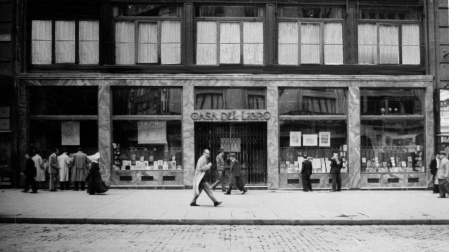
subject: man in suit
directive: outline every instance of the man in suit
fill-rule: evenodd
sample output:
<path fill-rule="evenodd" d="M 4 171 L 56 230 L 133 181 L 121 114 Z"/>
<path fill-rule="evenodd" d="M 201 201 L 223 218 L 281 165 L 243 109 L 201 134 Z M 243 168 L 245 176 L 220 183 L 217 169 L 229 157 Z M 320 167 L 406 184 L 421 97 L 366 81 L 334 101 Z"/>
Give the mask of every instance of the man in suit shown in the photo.
<path fill-rule="evenodd" d="M 226 190 L 225 184 L 224 181 L 224 170 L 225 166 L 224 157 L 224 149 L 222 148 L 220 148 L 219 153 L 216 158 L 216 162 L 218 175 L 218 179 L 215 183 L 211 185 L 212 189 L 215 190 L 216 186 L 221 182 L 222 187 L 221 187 L 223 192 L 227 191 Z"/>
<path fill-rule="evenodd" d="M 193 182 L 193 188 L 194 196 L 190 206 L 200 206 L 196 202 L 203 189 L 209 197 L 214 203 L 215 208 L 223 202 L 218 201 L 214 196 L 209 184 L 207 181 L 206 173 L 210 170 L 212 164 L 208 160 L 210 153 L 209 149 L 205 149 L 202 156 L 199 159 L 196 166 L 194 179 Z"/>
<path fill-rule="evenodd" d="M 229 185 L 227 191 L 224 195 L 230 195 L 231 193 L 232 187 L 234 183 L 241 192 L 244 195 L 247 191 L 242 180 L 241 171 L 241 166 L 239 162 L 236 158 L 236 157 L 235 153 L 231 153 L 230 156 L 231 160 L 230 169 L 230 179 Z"/>
<path fill-rule="evenodd" d="M 332 188 L 331 192 L 341 191 L 341 177 L 340 173 L 342 166 L 341 160 L 340 159 L 338 155 L 338 153 L 333 153 L 334 156 L 331 159 L 331 165 L 330 163 L 331 168 L 330 173 L 332 177 Z"/>
<path fill-rule="evenodd" d="M 24 176 L 25 174 L 25 186 L 23 192 L 28 192 L 30 185 L 32 189 L 32 193 L 37 193 L 37 184 L 35 180 L 35 177 L 37 172 L 33 162 L 31 158 L 28 154 L 25 155 L 26 161 L 25 166 L 25 170 L 23 173 Z"/>
<path fill-rule="evenodd" d="M 72 181 L 74 181 L 74 190 L 78 192 L 80 183 L 81 183 L 81 190 L 84 191 L 85 189 L 85 179 L 87 175 L 88 169 L 88 165 L 90 162 L 86 154 L 82 152 L 82 148 L 78 148 L 78 152 L 73 155 L 72 162 Z"/>
<path fill-rule="evenodd" d="M 55 185 L 59 172 L 60 169 L 58 161 L 57 155 L 59 152 L 59 151 L 56 147 L 53 152 L 49 157 L 49 173 L 50 175 L 49 188 L 52 192 L 56 191 Z"/>
<path fill-rule="evenodd" d="M 310 178 L 312 173 L 312 164 L 310 160 L 313 158 L 309 157 L 306 157 L 308 156 L 304 155 L 304 160 L 302 163 L 302 171 L 301 169 L 302 178 L 303 190 L 304 192 L 313 191 Z"/>
<path fill-rule="evenodd" d="M 438 155 L 439 154 L 434 154 L 429 166 L 431 175 L 432 175 L 432 182 L 434 186 L 433 187 L 433 193 L 435 194 L 439 193 L 439 188 L 437 174 L 438 169 L 440 161 Z"/>
<path fill-rule="evenodd" d="M 439 190 L 440 196 L 437 198 L 446 198 L 446 193 L 449 193 L 447 189 L 449 187 L 448 182 L 449 184 L 449 161 L 447 158 L 447 154 L 443 151 L 441 151 L 439 157 L 440 155 L 440 162 L 437 173 L 437 176 L 439 184 Z"/>

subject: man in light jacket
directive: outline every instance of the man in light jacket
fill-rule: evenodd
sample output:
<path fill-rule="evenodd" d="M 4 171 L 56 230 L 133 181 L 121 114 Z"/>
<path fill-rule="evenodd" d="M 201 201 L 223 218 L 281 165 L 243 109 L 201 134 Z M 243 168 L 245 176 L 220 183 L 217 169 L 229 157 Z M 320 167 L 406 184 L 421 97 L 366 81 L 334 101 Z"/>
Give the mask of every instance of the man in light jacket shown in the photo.
<path fill-rule="evenodd" d="M 87 175 L 88 171 L 88 165 L 90 162 L 86 154 L 82 152 L 82 148 L 78 148 L 78 152 L 73 155 L 72 162 L 72 181 L 74 181 L 74 190 L 77 191 L 79 190 L 79 185 L 81 182 L 81 190 L 84 191 L 85 189 L 85 179 Z"/>
<path fill-rule="evenodd" d="M 56 191 L 55 184 L 57 181 L 57 177 L 59 173 L 60 168 L 59 165 L 57 155 L 59 152 L 59 151 L 56 147 L 53 152 L 49 157 L 49 172 L 50 176 L 49 180 L 49 187 L 50 191 Z"/>
<path fill-rule="evenodd" d="M 59 156 L 58 157 L 58 161 L 60 169 L 59 179 L 60 183 L 60 189 L 63 190 L 68 190 L 69 188 L 69 167 L 71 164 L 71 159 L 67 154 L 67 152 L 64 148 L 61 152 L 63 153 Z"/>
<path fill-rule="evenodd" d="M 207 149 L 205 149 L 202 156 L 199 159 L 196 166 L 194 179 L 193 182 L 193 190 L 194 196 L 192 201 L 189 206 L 199 206 L 196 202 L 202 191 L 203 189 L 209 197 L 214 203 L 214 206 L 219 206 L 222 202 L 216 200 L 210 187 L 210 186 L 205 177 L 206 173 L 210 170 L 212 164 L 208 161 L 208 159 L 210 155 L 210 151 Z"/>
<path fill-rule="evenodd" d="M 220 148 L 220 152 L 217 156 L 216 159 L 216 163 L 218 175 L 218 179 L 215 183 L 211 185 L 211 186 L 214 191 L 216 187 L 221 181 L 222 191 L 224 192 L 226 191 L 226 187 L 224 181 L 225 173 L 224 175 L 225 169 L 225 164 L 223 156 L 224 156 L 224 149 L 222 148 Z"/>
<path fill-rule="evenodd" d="M 446 193 L 449 193 L 447 189 L 449 186 L 449 161 L 447 157 L 447 155 L 444 151 L 440 151 L 440 162 L 437 173 L 437 176 L 439 184 L 439 190 L 440 196 L 437 198 L 446 198 Z"/>

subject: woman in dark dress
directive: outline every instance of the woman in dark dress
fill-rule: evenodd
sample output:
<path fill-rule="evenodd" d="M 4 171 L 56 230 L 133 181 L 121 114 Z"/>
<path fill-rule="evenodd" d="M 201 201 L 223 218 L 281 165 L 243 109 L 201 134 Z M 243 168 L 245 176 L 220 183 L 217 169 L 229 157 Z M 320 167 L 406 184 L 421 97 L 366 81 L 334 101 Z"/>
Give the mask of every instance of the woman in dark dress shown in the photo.
<path fill-rule="evenodd" d="M 96 153 L 96 154 L 90 157 L 91 161 L 89 172 L 86 178 L 86 181 L 88 184 L 87 192 L 91 195 L 93 195 L 96 193 L 103 193 L 107 191 L 108 191 L 108 189 L 101 177 L 98 161 L 99 157 L 99 153 Z"/>

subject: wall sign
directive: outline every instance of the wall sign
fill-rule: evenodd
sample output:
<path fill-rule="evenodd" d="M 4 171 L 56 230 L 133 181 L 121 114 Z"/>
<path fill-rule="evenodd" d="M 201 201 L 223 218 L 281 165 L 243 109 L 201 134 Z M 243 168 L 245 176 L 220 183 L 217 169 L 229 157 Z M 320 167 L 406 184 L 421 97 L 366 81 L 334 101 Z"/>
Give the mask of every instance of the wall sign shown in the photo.
<path fill-rule="evenodd" d="M 191 114 L 191 118 L 195 121 L 267 121 L 271 118 L 271 114 L 267 111 L 253 110 L 236 110 L 228 111 L 230 110 L 222 111 L 210 110 L 204 111 L 196 111 Z"/>
<path fill-rule="evenodd" d="M 301 132 L 297 132 L 291 131 L 290 134 L 290 146 L 301 146 L 301 140 L 302 142 L 301 136 Z"/>
<path fill-rule="evenodd" d="M 139 121 L 138 124 L 138 144 L 167 144 L 166 126 L 166 122 L 164 121 Z"/>

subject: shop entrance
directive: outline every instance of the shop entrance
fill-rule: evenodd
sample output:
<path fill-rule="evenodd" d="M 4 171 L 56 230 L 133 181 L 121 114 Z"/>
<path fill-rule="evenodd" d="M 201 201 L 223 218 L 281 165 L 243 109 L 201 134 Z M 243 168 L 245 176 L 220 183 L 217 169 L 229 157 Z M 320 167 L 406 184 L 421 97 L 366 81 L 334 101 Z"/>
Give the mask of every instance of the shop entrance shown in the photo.
<path fill-rule="evenodd" d="M 267 124 L 258 122 L 238 123 L 195 122 L 195 163 L 201 155 L 204 149 L 209 149 L 211 153 L 210 159 L 213 165 L 210 183 L 216 180 L 216 165 L 215 157 L 218 155 L 220 147 L 225 149 L 225 158 L 228 168 L 229 164 L 228 156 L 231 152 L 235 153 L 242 166 L 242 169 L 246 183 L 252 185 L 266 185 L 267 175 Z"/>

